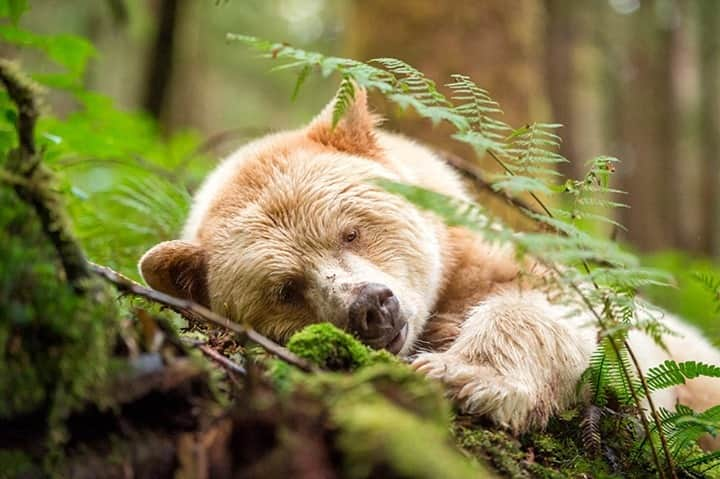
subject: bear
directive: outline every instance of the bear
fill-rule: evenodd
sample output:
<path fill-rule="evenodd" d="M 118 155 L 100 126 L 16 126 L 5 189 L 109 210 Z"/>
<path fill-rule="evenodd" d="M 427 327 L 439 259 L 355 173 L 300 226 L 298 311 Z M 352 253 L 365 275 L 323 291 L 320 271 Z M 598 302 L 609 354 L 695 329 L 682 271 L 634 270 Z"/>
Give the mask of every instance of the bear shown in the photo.
<path fill-rule="evenodd" d="M 483 416 L 516 434 L 545 426 L 551 416 L 573 405 L 578 399 L 577 385 L 598 343 L 598 332 L 591 315 L 574 312 L 523 280 L 523 271 L 542 273 L 542 267 L 530 259 L 519 260 L 512 247 L 489 241 L 479 233 L 444 224 L 438 217 L 383 189 L 376 180 L 385 179 L 421 187 L 459 200 L 471 199 L 457 173 L 426 146 L 379 128 L 380 119 L 368 109 L 366 92 L 358 88 L 353 101 L 337 124 L 333 125 L 333 101 L 304 128 L 274 133 L 252 141 L 225 159 L 207 178 L 196 193 L 181 239 L 158 243 L 140 258 L 139 271 L 149 286 L 165 293 L 196 301 L 233 320 L 240 321 L 279 342 L 311 323 L 328 322 L 351 332 L 368 345 L 408 359 L 416 370 L 441 381 L 462 412 Z M 644 370 L 668 359 L 720 364 L 720 353 L 698 331 L 667 313 L 662 321 L 675 333 L 664 338 L 667 350 L 639 331 L 631 331 L 628 339 Z M 678 402 L 701 411 L 720 402 L 720 379 L 699 378 L 653 395 L 656 405 L 672 410 Z"/>

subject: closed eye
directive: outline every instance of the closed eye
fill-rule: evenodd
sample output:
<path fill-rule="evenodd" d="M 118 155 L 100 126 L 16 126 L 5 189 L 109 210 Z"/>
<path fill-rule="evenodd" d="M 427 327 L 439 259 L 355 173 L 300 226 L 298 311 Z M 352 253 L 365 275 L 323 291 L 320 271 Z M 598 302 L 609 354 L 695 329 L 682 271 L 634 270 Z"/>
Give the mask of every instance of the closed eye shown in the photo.
<path fill-rule="evenodd" d="M 281 286 L 278 292 L 278 300 L 282 303 L 288 305 L 301 304 L 304 298 L 303 294 L 304 292 L 304 281 L 300 280 L 286 280 Z"/>

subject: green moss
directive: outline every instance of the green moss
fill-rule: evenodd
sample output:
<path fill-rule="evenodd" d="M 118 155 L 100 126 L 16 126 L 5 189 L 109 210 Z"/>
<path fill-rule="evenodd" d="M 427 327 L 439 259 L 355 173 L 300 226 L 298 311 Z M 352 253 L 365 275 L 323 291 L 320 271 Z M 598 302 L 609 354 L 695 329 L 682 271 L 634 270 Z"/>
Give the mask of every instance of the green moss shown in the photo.
<path fill-rule="evenodd" d="M 453 430 L 457 443 L 465 450 L 474 456 L 491 464 L 498 471 L 509 478 L 527 478 L 532 477 L 527 468 L 529 455 L 521 449 L 520 443 L 505 432 L 477 427 L 472 428 L 456 425 Z"/>
<path fill-rule="evenodd" d="M 652 477 L 654 474 L 644 474 L 641 469 L 634 469 L 630 476 L 612 473 L 610 465 L 601 457 L 591 457 L 582 447 L 579 440 L 579 417 L 574 417 L 570 420 L 559 418 L 554 419 L 546 432 L 528 434 L 519 439 L 515 438 L 505 431 L 477 426 L 456 425 L 454 431 L 457 442 L 464 449 L 478 458 L 488 462 L 503 475 L 513 478 L 539 478 L 554 479 L 584 477 L 602 478 L 639 477 Z"/>
<path fill-rule="evenodd" d="M 481 465 L 472 459 L 465 457 L 455 446 L 450 435 L 451 408 L 439 384 L 427 380 L 387 351 L 374 351 L 361 344 L 353 337 L 328 324 L 311 325 L 293 336 L 287 347 L 296 354 L 324 368 L 321 372 L 306 374 L 278 360 L 269 362 L 269 373 L 276 389 L 289 399 L 295 391 L 316 398 L 329 411 L 332 428 L 337 431 L 336 444 L 340 453 L 344 475 L 351 478 L 374 477 L 462 478 L 487 476 Z"/>
<path fill-rule="evenodd" d="M 0 419 L 24 414 L 39 413 L 46 414 L 51 443 L 62 442 L 64 435 L 61 425 L 70 412 L 90 398 L 109 373 L 111 366 L 110 354 L 115 336 L 118 314 L 114 299 L 101 284 L 89 280 L 85 289 L 89 294 L 80 295 L 65 281 L 55 251 L 43 233 L 34 212 L 21 202 L 10 188 L 0 186 L 0 242 L 3 246 L 3 253 L 0 257 L 0 372 Z"/>
<path fill-rule="evenodd" d="M 345 474 L 351 478 L 378 476 L 425 478 L 455 478 L 484 477 L 482 469 L 459 453 L 449 442 L 447 426 L 425 419 L 399 407 L 378 394 L 368 391 L 367 393 L 347 396 L 337 401 L 331 410 L 333 420 L 339 427 L 338 445 L 343 452 L 343 463 Z"/>
<path fill-rule="evenodd" d="M 37 466 L 34 465 L 30 457 L 21 451 L 10 449 L 0 449 L 0 479 L 20 477 L 24 475 L 31 477 L 38 475 Z M 35 474 L 31 474 L 34 470 Z"/>
<path fill-rule="evenodd" d="M 292 352 L 324 369 L 335 370 L 352 370 L 368 364 L 371 359 L 371 351 L 348 333 L 342 331 L 329 323 L 321 323 L 308 326 L 292 336 L 287 345 Z"/>

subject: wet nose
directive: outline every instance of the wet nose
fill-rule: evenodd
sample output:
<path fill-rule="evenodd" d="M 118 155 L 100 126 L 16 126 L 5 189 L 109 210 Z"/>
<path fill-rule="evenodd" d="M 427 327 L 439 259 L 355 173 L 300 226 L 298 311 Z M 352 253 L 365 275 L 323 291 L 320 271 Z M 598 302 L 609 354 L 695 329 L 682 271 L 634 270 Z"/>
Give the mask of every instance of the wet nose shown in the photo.
<path fill-rule="evenodd" d="M 375 283 L 366 283 L 357 288 L 356 296 L 348 311 L 348 328 L 364 342 L 370 346 L 378 349 L 384 347 L 397 333 L 398 329 L 402 326 L 399 311 L 399 300 L 387 286 Z"/>

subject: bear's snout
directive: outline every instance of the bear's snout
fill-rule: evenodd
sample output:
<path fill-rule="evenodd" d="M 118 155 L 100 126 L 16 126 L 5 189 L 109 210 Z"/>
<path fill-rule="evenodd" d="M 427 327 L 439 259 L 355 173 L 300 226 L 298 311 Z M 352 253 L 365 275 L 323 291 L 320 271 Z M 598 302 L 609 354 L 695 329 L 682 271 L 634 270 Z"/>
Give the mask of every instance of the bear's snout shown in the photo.
<path fill-rule="evenodd" d="M 355 333 L 364 343 L 375 349 L 385 349 L 394 354 L 401 350 L 407 336 L 408 327 L 406 321 L 401 317 L 399 301 L 390 288 L 384 285 L 376 283 L 366 283 L 355 287 L 355 297 L 348 310 L 348 326 L 351 332 Z"/>

